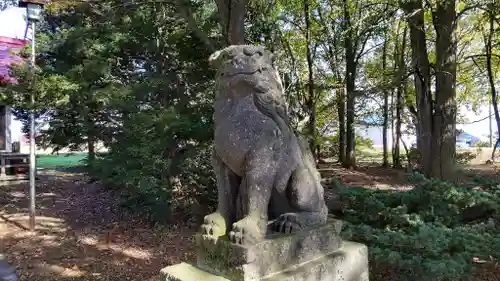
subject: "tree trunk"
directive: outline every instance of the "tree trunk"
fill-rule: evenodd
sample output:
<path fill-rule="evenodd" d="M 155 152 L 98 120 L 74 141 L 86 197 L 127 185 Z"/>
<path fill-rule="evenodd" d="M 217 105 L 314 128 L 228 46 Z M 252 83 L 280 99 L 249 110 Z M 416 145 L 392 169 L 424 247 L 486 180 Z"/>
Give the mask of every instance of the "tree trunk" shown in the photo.
<path fill-rule="evenodd" d="M 88 159 L 89 163 L 93 163 L 94 162 L 96 158 L 95 143 L 94 137 L 89 135 L 88 138 L 87 142 L 88 150 Z"/>
<path fill-rule="evenodd" d="M 436 103 L 434 115 L 433 140 L 431 144 L 432 154 L 434 158 L 431 176 L 443 180 L 454 181 L 455 177 L 456 137 L 456 117 L 457 111 L 455 83 L 456 85 L 456 54 L 455 21 L 456 19 L 455 0 L 445 0 L 437 2 L 437 8 L 436 13 L 433 19 L 436 32 Z"/>
<path fill-rule="evenodd" d="M 492 56 L 493 48 L 492 44 L 493 36 L 495 32 L 494 27 L 494 15 L 492 11 L 488 11 L 489 23 L 489 32 L 485 42 L 486 58 L 487 69 L 488 79 L 490 87 L 491 93 L 491 103 L 493 106 L 498 135 L 492 152 L 491 159 L 492 162 L 495 162 L 495 156 L 496 148 L 500 140 L 500 116 L 498 108 L 496 87 L 495 86 L 495 80 L 492 63 Z M 490 134 L 491 132 L 491 124 L 490 126 Z M 490 115 L 490 121 L 491 119 L 491 113 Z M 492 138 L 490 135 L 490 141 Z"/>
<path fill-rule="evenodd" d="M 343 166 L 346 168 L 356 168 L 355 147 L 355 134 L 354 130 L 355 104 L 355 88 L 356 64 L 355 51 L 353 41 L 353 35 L 350 19 L 349 2 L 348 0 L 344 0 L 344 23 L 346 34 L 344 42 L 345 46 L 346 60 L 346 74 L 345 72 L 346 82 L 347 101 L 346 108 L 346 158 Z"/>
<path fill-rule="evenodd" d="M 345 132 L 346 134 L 345 125 L 345 94 L 344 89 L 335 89 L 336 97 L 336 102 L 338 117 L 338 128 L 337 132 L 338 136 L 338 162 L 344 164 L 346 159 L 345 154 Z M 342 76 L 340 69 L 339 71 L 341 60 L 338 56 L 340 47 L 339 42 L 339 36 L 336 36 L 336 34 L 331 34 L 329 29 L 327 27 L 325 30 L 328 39 L 325 45 L 326 50 L 328 55 L 328 61 L 330 68 L 334 73 L 334 78 L 338 81 L 340 81 Z M 327 24 L 322 15 L 322 10 L 320 6 L 317 11 L 321 22 L 326 25 Z"/>
<path fill-rule="evenodd" d="M 316 141 L 317 136 L 316 123 L 316 99 L 314 93 L 313 61 L 311 51 L 311 36 L 310 17 L 310 13 L 309 0 L 304 0 L 304 16 L 305 24 L 306 52 L 308 71 L 308 93 L 306 102 L 306 106 L 309 113 L 308 131 L 309 137 L 309 144 L 314 158 L 318 160 L 317 152 L 318 152 Z"/>
<path fill-rule="evenodd" d="M 427 176 L 431 176 L 432 164 L 431 144 L 432 136 L 432 103 L 430 71 L 424 22 L 424 10 L 421 0 L 409 0 L 401 5 L 408 17 L 408 23 L 410 31 L 410 39 L 412 51 L 412 64 L 414 76 L 414 83 L 416 92 L 417 116 L 416 128 L 417 134 L 417 148 L 420 154 L 419 165 L 422 172 Z"/>
<path fill-rule="evenodd" d="M 493 136 L 492 119 L 492 114 L 491 109 L 492 105 L 492 101 L 490 98 L 488 109 L 489 132 L 489 147 L 492 147 L 493 145 Z M 491 83 L 490 81 L 490 85 L 491 87 Z"/>
<path fill-rule="evenodd" d="M 216 0 L 219 16 L 219 21 L 222 28 L 222 33 L 224 37 L 226 45 L 236 45 L 245 44 L 245 29 L 244 23 L 246 11 L 246 7 L 249 1 L 250 0 Z"/>
<path fill-rule="evenodd" d="M 346 161 L 346 138 L 345 115 L 345 91 L 343 90 L 339 90 L 337 96 L 337 106 L 339 122 L 338 136 L 338 151 L 339 153 L 338 158 L 339 162 L 343 165 L 345 165 Z"/>
<path fill-rule="evenodd" d="M 405 26 L 403 33 L 401 41 L 401 46 L 398 55 L 400 57 L 396 58 L 398 66 L 397 67 L 397 77 L 398 85 L 396 90 L 397 94 L 396 99 L 396 106 L 395 129 L 395 135 L 393 149 L 393 167 L 398 169 L 402 167 L 400 156 L 400 147 L 401 135 L 402 117 L 401 117 L 404 105 L 404 94 L 406 81 L 403 81 L 403 77 L 405 72 L 405 65 L 406 43 L 406 39 L 407 29 Z"/>
<path fill-rule="evenodd" d="M 391 92 L 391 98 L 390 103 L 391 105 L 390 110 L 391 130 L 391 136 L 393 141 L 391 150 L 392 162 L 393 168 L 397 160 L 395 159 L 396 155 L 396 150 L 395 152 L 396 146 L 397 141 L 396 128 L 396 117 L 397 119 L 396 113 L 398 112 L 395 112 L 397 108 L 396 109 L 397 104 L 396 103 L 397 93 L 397 89 L 396 89 L 392 91 Z M 400 144 L 397 144 L 398 148 Z"/>
<path fill-rule="evenodd" d="M 382 62 L 382 67 L 384 75 L 383 96 L 384 96 L 383 115 L 383 130 L 382 134 L 383 142 L 383 160 L 382 167 L 389 167 L 388 156 L 388 135 L 387 135 L 389 127 L 389 92 L 387 88 L 385 76 L 387 64 L 387 42 L 388 38 L 387 34 L 388 32 L 386 29 L 383 47 Z"/>

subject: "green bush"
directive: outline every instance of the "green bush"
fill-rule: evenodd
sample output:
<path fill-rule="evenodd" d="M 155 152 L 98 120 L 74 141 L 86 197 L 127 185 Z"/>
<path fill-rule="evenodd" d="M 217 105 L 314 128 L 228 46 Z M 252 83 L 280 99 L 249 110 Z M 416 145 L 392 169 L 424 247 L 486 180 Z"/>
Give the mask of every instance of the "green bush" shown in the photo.
<path fill-rule="evenodd" d="M 333 158 L 339 156 L 338 143 L 339 143 L 338 138 L 338 134 L 332 136 L 323 137 L 320 142 L 321 144 L 321 158 Z M 373 149 L 373 141 L 368 138 L 364 138 L 360 136 L 356 135 L 355 138 L 355 143 L 356 147 L 360 148 L 364 148 Z"/>
<path fill-rule="evenodd" d="M 89 174 L 102 181 L 105 186 L 120 190 L 123 200 L 123 205 L 146 214 L 151 221 L 167 223 L 175 219 L 172 215 L 190 213 L 197 206 L 213 206 L 215 195 L 215 181 L 210 162 L 211 145 L 211 124 L 203 124 L 196 116 L 180 115 L 172 108 L 168 110 L 145 110 L 131 115 L 123 130 L 110 146 L 109 153 L 98 158 L 89 169 Z"/>
<path fill-rule="evenodd" d="M 401 280 L 414 280 L 417 275 L 419 280 L 463 280 L 470 276 L 474 257 L 487 259 L 491 256 L 497 258 L 500 251 L 500 229 L 498 222 L 500 211 L 500 186 L 495 186 L 485 190 L 474 190 L 437 181 L 428 180 L 415 173 L 412 178 L 416 183 L 414 189 L 407 191 L 386 191 L 339 187 L 339 198 L 344 203 L 343 218 L 347 223 L 343 233 L 344 238 L 365 243 L 370 247 L 371 261 L 399 269 Z M 486 211 L 481 217 L 471 221 L 464 220 L 464 213 L 479 206 Z"/>
<path fill-rule="evenodd" d="M 402 163 L 408 163 L 408 157 L 411 166 L 413 169 L 417 167 L 420 159 L 420 153 L 416 147 L 411 147 L 408 151 L 408 155 L 400 155 Z M 476 157 L 479 152 L 475 153 L 470 151 L 466 151 L 462 152 L 457 152 L 456 155 L 456 163 L 464 165 L 469 163 Z"/>
<path fill-rule="evenodd" d="M 468 151 L 464 151 L 466 152 L 457 152 L 456 155 L 456 163 L 458 164 L 465 165 L 469 163 L 477 156 L 477 153 L 472 152 Z"/>
<path fill-rule="evenodd" d="M 490 145 L 488 141 L 484 141 L 480 140 L 481 141 L 478 141 L 472 144 L 472 147 L 490 147 Z"/>

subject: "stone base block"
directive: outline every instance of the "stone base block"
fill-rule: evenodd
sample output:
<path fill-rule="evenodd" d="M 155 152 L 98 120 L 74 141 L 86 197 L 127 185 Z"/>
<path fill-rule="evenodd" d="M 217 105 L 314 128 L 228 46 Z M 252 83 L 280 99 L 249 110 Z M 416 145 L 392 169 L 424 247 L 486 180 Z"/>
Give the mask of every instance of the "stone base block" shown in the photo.
<path fill-rule="evenodd" d="M 245 281 L 258 280 L 263 277 L 279 272 L 296 265 L 302 264 L 329 254 L 339 249 L 341 245 L 340 233 L 342 226 L 342 221 L 331 218 L 327 222 L 327 224 L 317 227 L 302 230 L 291 235 L 286 235 L 269 231 L 270 235 L 263 241 L 253 246 L 244 246 L 231 243 L 227 240 L 227 237 L 216 238 L 209 236 L 199 234 L 196 236 L 197 244 L 197 267 L 211 273 L 237 281 Z"/>
<path fill-rule="evenodd" d="M 357 243 L 344 241 L 338 250 L 315 259 L 304 263 L 289 267 L 281 271 L 255 280 L 264 281 L 368 281 L 368 251 L 365 245 Z M 179 264 L 167 267 L 161 270 L 161 281 L 241 281 L 241 279 L 228 278 L 213 274 L 192 265 L 185 263 Z"/>

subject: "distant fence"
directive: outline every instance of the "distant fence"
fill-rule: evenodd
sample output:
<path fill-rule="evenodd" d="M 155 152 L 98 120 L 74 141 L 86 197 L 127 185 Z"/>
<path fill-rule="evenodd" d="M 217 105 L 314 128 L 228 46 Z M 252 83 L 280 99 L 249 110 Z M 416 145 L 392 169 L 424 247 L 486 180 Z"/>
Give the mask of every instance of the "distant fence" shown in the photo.
<path fill-rule="evenodd" d="M 29 175 L 28 173 L 29 169 L 29 155 L 20 153 L 8 153 L 2 152 L 4 153 L 0 153 L 0 180 L 11 180 L 28 179 Z"/>

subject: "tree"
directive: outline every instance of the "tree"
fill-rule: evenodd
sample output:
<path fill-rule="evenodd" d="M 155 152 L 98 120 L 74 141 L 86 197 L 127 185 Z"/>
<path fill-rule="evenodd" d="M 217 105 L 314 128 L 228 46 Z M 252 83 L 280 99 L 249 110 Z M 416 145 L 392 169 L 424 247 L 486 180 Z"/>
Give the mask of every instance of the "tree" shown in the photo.
<path fill-rule="evenodd" d="M 483 5 L 473 10 L 481 12 L 477 17 L 470 20 L 476 23 L 473 25 L 479 30 L 483 43 L 482 53 L 471 55 L 466 57 L 466 61 L 471 59 L 482 75 L 485 71 L 489 88 L 491 105 L 492 105 L 497 128 L 497 132 L 500 132 L 500 115 L 498 107 L 498 95 L 496 87 L 496 83 L 498 67 L 499 56 L 494 45 L 498 32 L 497 27 L 499 24 L 496 19 L 500 6 L 490 2 L 489 4 Z M 495 154 L 497 146 L 500 142 L 500 135 L 498 135 L 492 152 L 491 159 L 493 162 L 495 159 Z M 490 127 L 490 141 L 492 138 L 491 124 Z"/>
<path fill-rule="evenodd" d="M 224 39 L 226 45 L 236 45 L 245 44 L 245 22 L 246 8 L 248 4 L 249 0 L 216 0 L 218 11 L 219 19 Z"/>
<path fill-rule="evenodd" d="M 311 49 L 312 39 L 311 25 L 310 14 L 311 13 L 310 8 L 309 0 L 303 0 L 304 10 L 305 33 L 306 45 L 306 53 L 308 73 L 308 81 L 307 85 L 308 87 L 306 101 L 306 106 L 309 112 L 308 133 L 310 137 L 310 141 L 311 151 L 313 152 L 313 156 L 316 160 L 318 158 L 317 154 L 319 150 L 317 142 L 316 121 L 316 100 L 314 88 L 315 87 L 314 80 L 313 65 L 313 61 Z"/>
<path fill-rule="evenodd" d="M 392 152 L 393 166 L 395 168 L 400 168 L 402 167 L 400 155 L 400 145 L 402 133 L 402 117 L 404 106 L 404 101 L 406 86 L 406 81 L 404 81 L 404 78 L 406 70 L 405 63 L 405 59 L 407 35 L 407 26 L 405 26 L 403 33 L 401 37 L 397 34 L 398 38 L 400 38 L 400 42 L 396 42 L 396 46 L 397 50 L 395 58 L 396 66 L 395 81 L 400 82 L 396 88 L 396 112 L 394 123 L 394 127 L 393 148 Z"/>
<path fill-rule="evenodd" d="M 1 11 L 7 8 L 8 7 L 15 5 L 18 2 L 15 0 L 0 0 L 0 11 Z"/>
<path fill-rule="evenodd" d="M 43 84 L 55 79 L 53 82 L 64 82 L 65 88 L 58 91 L 59 96 L 49 95 L 37 95 L 37 112 L 44 115 L 48 128 L 38 130 L 43 134 L 38 140 L 43 146 L 52 148 L 56 152 L 63 148 L 68 148 L 77 151 L 84 147 L 88 149 L 88 159 L 92 162 L 95 158 L 96 144 L 112 134 L 109 129 L 113 130 L 116 126 L 113 121 L 112 114 L 106 107 L 114 95 L 119 95 L 124 91 L 117 78 L 112 72 L 112 68 L 116 65 L 115 56 L 112 50 L 114 42 L 110 36 L 111 28 L 96 27 L 107 19 L 102 16 L 103 6 L 96 6 L 88 4 L 82 4 L 73 7 L 74 11 L 69 14 L 62 12 L 58 14 L 47 14 L 47 20 L 40 30 L 39 50 L 41 54 L 38 58 L 37 65 L 42 71 L 36 81 L 35 89 L 43 88 Z M 14 112 L 17 117 L 23 121 L 27 131 L 28 118 L 27 111 L 28 107 L 18 103 L 18 108 Z M 19 92 L 25 91 L 27 87 L 17 87 Z M 54 85 L 50 83 L 44 87 L 55 89 Z M 58 32 L 52 32 L 57 24 Z"/>
<path fill-rule="evenodd" d="M 377 3 L 369 3 L 364 5 L 360 2 L 348 0 L 343 0 L 343 27 L 345 34 L 344 38 L 345 58 L 345 78 L 347 98 L 346 103 L 346 153 L 344 167 L 349 168 L 356 166 L 354 121 L 355 123 L 355 105 L 356 98 L 359 94 L 356 88 L 356 79 L 360 62 L 367 51 L 367 42 L 384 29 L 383 21 L 388 17 L 396 12 L 389 5 Z M 353 9 L 357 13 L 359 18 L 363 17 L 364 21 L 356 22 L 352 15 Z"/>
<path fill-rule="evenodd" d="M 387 135 L 389 127 L 389 91 L 388 87 L 384 85 L 383 90 L 383 124 L 382 128 L 383 132 L 382 131 L 383 137 L 383 160 L 382 167 L 389 167 L 388 156 L 388 135 Z M 385 76 L 387 72 L 387 58 L 388 52 L 387 47 L 388 43 L 388 32 L 386 29 L 384 32 L 384 39 L 382 55 L 382 64 L 383 76 Z"/>
<path fill-rule="evenodd" d="M 498 107 L 498 97 L 495 84 L 496 77 L 493 65 L 493 58 L 495 54 L 493 47 L 493 38 L 495 34 L 495 18 L 497 14 L 495 10 L 499 8 L 492 5 L 488 5 L 488 9 L 486 12 L 488 20 L 488 32 L 484 35 L 484 40 L 486 60 L 486 64 L 488 79 L 489 84 L 491 92 L 491 103 L 493 107 L 495 119 L 497 127 L 497 132 L 500 132 L 500 115 Z M 493 149 L 491 158 L 493 162 L 495 158 L 495 152 L 500 142 L 500 133 L 499 133 Z M 498 55 L 496 59 L 498 62 Z"/>
<path fill-rule="evenodd" d="M 322 36 L 318 37 L 319 43 L 323 51 L 323 55 L 321 58 L 327 62 L 330 74 L 329 79 L 330 88 L 334 93 L 335 101 L 332 105 L 330 102 L 328 106 L 335 107 L 338 119 L 337 120 L 338 148 L 338 162 L 345 163 L 346 136 L 345 117 L 345 90 L 342 71 L 345 66 L 344 48 L 342 43 L 343 29 L 340 25 L 334 24 L 341 16 L 342 12 L 335 1 L 328 1 L 328 5 L 320 5 L 317 7 L 318 15 L 317 21 L 321 31 Z"/>
<path fill-rule="evenodd" d="M 456 19 L 455 0 L 438 1 L 435 7 L 430 7 L 432 15 L 432 21 L 436 34 L 435 51 L 436 55 L 435 72 L 435 95 L 433 96 L 431 89 L 432 76 L 427 47 L 427 39 L 424 16 L 425 10 L 421 0 L 403 0 L 400 4 L 407 16 L 409 27 L 412 52 L 412 61 L 417 103 L 417 146 L 421 156 L 420 165 L 425 175 L 446 180 L 454 180 L 456 125 L 456 118 L 457 106 L 455 98 L 456 94 L 455 86 L 456 78 L 456 50 L 457 42 L 455 37 Z"/>

